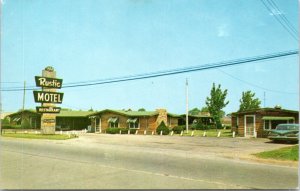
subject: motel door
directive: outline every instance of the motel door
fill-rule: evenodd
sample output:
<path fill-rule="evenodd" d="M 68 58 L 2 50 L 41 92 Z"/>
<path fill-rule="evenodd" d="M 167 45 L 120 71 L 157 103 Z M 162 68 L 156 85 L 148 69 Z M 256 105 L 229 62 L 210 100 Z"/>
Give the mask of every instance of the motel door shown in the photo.
<path fill-rule="evenodd" d="M 101 118 L 98 118 L 98 116 L 95 120 L 95 131 L 96 133 L 99 132 L 101 133 Z"/>
<path fill-rule="evenodd" d="M 253 115 L 246 115 L 245 118 L 245 137 L 252 137 L 254 136 L 255 122 L 255 116 Z"/>

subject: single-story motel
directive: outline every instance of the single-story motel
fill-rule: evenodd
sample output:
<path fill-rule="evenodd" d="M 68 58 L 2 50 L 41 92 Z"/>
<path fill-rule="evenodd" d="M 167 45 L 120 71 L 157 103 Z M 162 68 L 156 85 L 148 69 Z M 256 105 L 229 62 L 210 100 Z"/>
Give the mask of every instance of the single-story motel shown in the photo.
<path fill-rule="evenodd" d="M 137 129 L 140 131 L 155 131 L 156 129 L 162 121 L 170 128 L 181 125 L 185 125 L 186 114 L 181 115 L 170 113 L 165 109 L 157 109 L 154 111 L 141 111 L 105 109 L 105 110 L 95 112 L 87 111 L 62 110 L 59 114 L 56 115 L 56 126 L 57 130 L 79 130 L 88 129 L 92 132 L 98 133 L 103 132 L 108 128 L 122 128 Z M 235 112 L 231 114 L 231 125 L 232 131 L 235 131 L 238 136 L 247 137 L 266 137 L 268 130 L 275 129 L 276 125 L 283 123 L 299 123 L 299 111 L 287 110 L 280 107 L 276 107 L 274 108 L 263 108 L 239 112 Z M 24 110 L 7 115 L 9 118 L 11 125 L 20 125 L 22 120 L 27 119 L 33 129 L 40 129 L 41 123 L 41 114 L 33 110 Z M 212 118 L 209 114 L 192 115 L 188 116 L 190 125 L 196 121 L 200 121 L 204 124 L 212 124 L 213 122 Z"/>
<path fill-rule="evenodd" d="M 142 111 L 122 110 L 118 110 L 107 109 L 97 112 L 85 111 L 63 110 L 58 114 L 56 116 L 56 130 L 79 130 L 88 129 L 92 132 L 98 133 L 103 132 L 108 128 L 120 128 L 137 129 L 140 131 L 155 131 L 162 121 L 170 128 L 180 125 L 184 125 L 186 115 L 179 115 L 170 113 L 165 109 L 157 109 L 154 111 Z M 9 119 L 11 125 L 21 125 L 22 120 L 27 120 L 32 128 L 36 129 L 40 129 L 41 125 L 41 114 L 33 110 L 22 110 L 15 113 L 8 115 Z M 212 118 L 206 113 L 202 114 L 189 116 L 189 124 L 191 124 L 195 121 L 200 121 L 204 124 L 212 124 Z"/>

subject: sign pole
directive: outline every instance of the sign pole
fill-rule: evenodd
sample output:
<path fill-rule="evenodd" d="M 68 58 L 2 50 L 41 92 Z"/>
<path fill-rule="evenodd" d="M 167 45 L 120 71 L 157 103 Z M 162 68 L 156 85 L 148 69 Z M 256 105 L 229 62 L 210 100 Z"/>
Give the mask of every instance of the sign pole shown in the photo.
<path fill-rule="evenodd" d="M 40 103 L 41 103 L 41 107 L 36 107 L 38 113 L 41 113 L 41 132 L 44 134 L 55 134 L 56 120 L 56 114 L 60 112 L 61 108 L 59 107 L 55 107 L 55 104 L 59 104 L 62 103 L 63 97 L 63 93 L 57 92 L 56 93 L 56 89 L 60 89 L 62 86 L 62 79 L 60 79 L 56 78 L 56 72 L 53 67 L 49 66 L 42 70 L 42 76 L 35 76 L 36 85 L 42 88 L 42 91 L 33 91 L 35 102 Z"/>

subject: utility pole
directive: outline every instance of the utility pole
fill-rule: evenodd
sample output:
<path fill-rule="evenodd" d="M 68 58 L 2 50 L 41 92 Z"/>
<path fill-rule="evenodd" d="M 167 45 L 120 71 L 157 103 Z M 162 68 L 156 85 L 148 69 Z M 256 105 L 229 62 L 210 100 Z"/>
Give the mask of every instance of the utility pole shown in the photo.
<path fill-rule="evenodd" d="M 264 91 L 264 99 L 263 97 L 264 101 L 264 109 L 266 106 L 266 95 Z"/>
<path fill-rule="evenodd" d="M 24 81 L 24 85 L 23 94 L 23 100 L 22 109 L 24 112 L 25 106 L 25 95 L 26 91 L 25 93 L 26 89 L 25 91 L 26 87 L 26 81 Z"/>
<path fill-rule="evenodd" d="M 24 116 L 25 102 L 25 95 L 26 91 L 25 93 L 26 89 L 25 91 L 26 87 L 26 81 L 24 81 L 23 96 L 22 111 L 22 112 L 21 119 L 22 117 L 21 122 L 21 126 L 23 126 L 24 120 Z"/>
<path fill-rule="evenodd" d="M 188 134 L 188 80 L 186 77 L 186 130 Z"/>

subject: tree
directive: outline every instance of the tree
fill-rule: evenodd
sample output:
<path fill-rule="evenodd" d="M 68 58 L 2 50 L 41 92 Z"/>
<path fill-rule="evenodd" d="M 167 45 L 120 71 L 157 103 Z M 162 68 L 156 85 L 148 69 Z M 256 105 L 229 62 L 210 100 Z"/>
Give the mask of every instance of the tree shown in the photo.
<path fill-rule="evenodd" d="M 202 112 L 197 108 L 193 108 L 193 109 L 189 111 L 189 115 L 197 115 L 200 113 L 198 112 Z"/>
<path fill-rule="evenodd" d="M 245 91 L 247 92 L 242 92 L 242 98 L 240 100 L 240 106 L 239 111 L 244 111 L 252 109 L 256 109 L 260 108 L 261 101 L 257 98 L 253 98 L 255 97 L 255 93 L 253 93 L 250 91 Z"/>
<path fill-rule="evenodd" d="M 216 128 L 221 128 L 221 118 L 224 113 L 222 110 L 229 102 L 230 101 L 225 101 L 227 94 L 227 89 L 226 89 L 223 91 L 222 91 L 220 83 L 216 89 L 215 83 L 213 83 L 213 86 L 210 93 L 210 97 L 207 97 L 206 102 L 207 107 L 210 113 L 216 124 Z"/>
<path fill-rule="evenodd" d="M 143 108 L 139 108 L 141 109 L 138 109 L 138 111 L 145 111 L 147 110 Z"/>
<path fill-rule="evenodd" d="M 209 112 L 208 107 L 202 107 L 201 110 L 201 112 Z"/>

